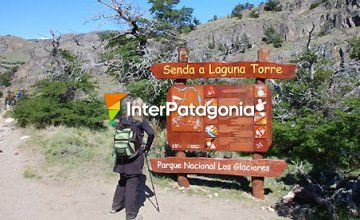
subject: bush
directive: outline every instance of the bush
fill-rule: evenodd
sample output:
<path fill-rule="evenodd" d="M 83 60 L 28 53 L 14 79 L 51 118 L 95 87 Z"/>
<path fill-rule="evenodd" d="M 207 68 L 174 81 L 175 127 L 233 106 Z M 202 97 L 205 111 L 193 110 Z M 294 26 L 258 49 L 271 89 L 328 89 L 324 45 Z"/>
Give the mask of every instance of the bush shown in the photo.
<path fill-rule="evenodd" d="M 348 41 L 349 44 L 351 48 L 350 57 L 351 58 L 356 60 L 360 60 L 360 37 L 354 37 Z"/>
<path fill-rule="evenodd" d="M 284 122 L 274 119 L 273 126 L 274 145 L 271 150 L 271 154 L 281 157 L 290 157 L 296 161 L 304 160 L 313 164 L 318 168 L 330 169 L 334 170 L 339 169 L 349 169 L 360 166 L 359 160 L 360 144 L 360 102 L 358 99 L 348 100 L 348 109 L 345 111 L 338 109 L 332 117 L 327 116 L 325 112 L 318 111 L 316 112 L 310 111 L 302 117 L 294 117 Z"/>
<path fill-rule="evenodd" d="M 244 8 L 245 6 L 241 4 L 237 4 L 239 5 L 236 5 L 234 9 L 232 11 L 231 16 L 234 17 L 239 18 L 237 19 L 242 19 L 243 16 L 241 12 L 246 8 Z"/>
<path fill-rule="evenodd" d="M 259 14 L 258 10 L 252 10 L 249 15 L 249 17 L 254 18 L 259 18 Z"/>
<path fill-rule="evenodd" d="M 246 50 L 251 48 L 252 46 L 252 45 L 249 38 L 246 34 L 243 34 L 241 38 L 234 42 L 233 46 L 235 49 L 241 53 L 244 53 Z"/>
<path fill-rule="evenodd" d="M 15 66 L 8 69 L 8 70 L 3 73 L 0 74 L 0 86 L 4 86 L 7 87 L 11 85 L 11 82 L 15 72 L 18 70 L 18 66 Z"/>
<path fill-rule="evenodd" d="M 272 11 L 277 12 L 282 11 L 282 6 L 278 0 L 269 0 L 265 3 L 264 10 L 267 11 Z"/>
<path fill-rule="evenodd" d="M 74 91 L 91 92 L 91 84 L 86 80 L 80 83 L 60 82 L 51 82 L 44 80 L 36 84 L 36 92 L 33 94 L 20 100 L 15 107 L 14 112 L 14 116 L 22 127 L 32 124 L 37 128 L 44 128 L 49 125 L 64 125 L 70 127 L 79 127 L 83 126 L 95 129 L 103 127 L 103 121 L 105 118 L 103 103 L 98 100 L 91 97 L 79 99 L 81 98 L 75 98 Z"/>
<path fill-rule="evenodd" d="M 214 15 L 213 18 L 208 21 L 209 22 L 215 21 L 218 20 L 218 16 L 216 15 Z"/>
<path fill-rule="evenodd" d="M 316 3 L 312 3 L 310 6 L 310 10 L 312 10 L 318 7 L 321 3 L 319 2 L 314 2 Z"/>
<path fill-rule="evenodd" d="M 268 27 L 270 28 L 265 29 L 264 34 L 264 36 L 262 40 L 268 44 L 272 44 L 277 48 L 281 47 L 283 43 L 283 41 L 281 37 L 276 31 L 273 27 Z"/>

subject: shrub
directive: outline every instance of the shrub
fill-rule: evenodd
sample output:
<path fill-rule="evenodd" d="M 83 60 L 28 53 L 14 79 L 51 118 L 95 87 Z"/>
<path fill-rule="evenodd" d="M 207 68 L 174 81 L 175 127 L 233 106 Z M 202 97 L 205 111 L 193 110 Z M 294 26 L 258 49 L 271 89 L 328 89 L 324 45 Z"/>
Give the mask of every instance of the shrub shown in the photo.
<path fill-rule="evenodd" d="M 360 101 L 356 99 L 348 100 L 348 109 L 344 111 L 339 109 L 335 113 L 332 117 L 327 116 L 325 112 L 317 111 L 307 111 L 308 113 L 301 117 L 294 117 L 284 122 L 278 120 L 274 120 L 273 125 L 274 145 L 271 150 L 272 154 L 282 157 L 290 157 L 296 161 L 305 160 L 315 165 L 319 168 L 336 169 L 351 169 L 351 167 L 359 167 L 358 153 L 360 149 Z"/>
<path fill-rule="evenodd" d="M 319 2 L 315 2 L 310 5 L 310 10 L 312 10 L 318 7 L 321 3 Z"/>
<path fill-rule="evenodd" d="M 233 47 L 238 51 L 241 53 L 244 53 L 246 50 L 251 48 L 252 46 L 252 45 L 249 38 L 246 34 L 243 34 L 240 40 L 238 38 L 238 40 L 234 42 Z"/>
<path fill-rule="evenodd" d="M 37 175 L 35 171 L 36 170 L 31 169 L 33 168 L 27 167 L 26 167 L 23 172 L 23 177 L 26 178 L 31 179 L 37 177 Z"/>
<path fill-rule="evenodd" d="M 91 92 L 91 84 L 86 80 L 78 83 L 62 82 L 51 82 L 44 80 L 36 84 L 36 89 L 35 93 L 20 100 L 15 107 L 14 112 L 14 116 L 22 127 L 32 124 L 38 128 L 44 128 L 49 125 L 64 125 L 70 127 L 79 127 L 83 126 L 95 129 L 103 127 L 103 121 L 105 117 L 103 103 L 93 97 L 77 98 L 75 96 L 74 91 Z"/>
<path fill-rule="evenodd" d="M 259 18 L 259 14 L 258 10 L 252 10 L 249 15 L 249 17 L 254 18 Z"/>
<path fill-rule="evenodd" d="M 11 85 L 11 81 L 13 77 L 15 72 L 18 70 L 18 66 L 13 66 L 15 67 L 12 67 L 7 70 L 3 73 L 0 74 L 0 86 L 4 86 L 7 87 Z"/>
<path fill-rule="evenodd" d="M 273 27 L 268 27 L 270 28 L 265 29 L 264 34 L 264 36 L 262 40 L 268 44 L 272 44 L 277 48 L 281 47 L 283 43 L 283 41 L 281 37 L 276 31 Z"/>
<path fill-rule="evenodd" d="M 237 19 L 242 19 L 242 15 L 243 16 L 241 12 L 244 10 L 244 5 L 240 4 L 239 4 L 237 5 L 236 5 L 234 9 L 232 11 L 231 16 L 234 17 L 239 18 Z"/>
<path fill-rule="evenodd" d="M 360 60 L 360 37 L 354 37 L 348 41 L 349 44 L 351 48 L 350 57 L 350 58 L 358 60 Z"/>
<path fill-rule="evenodd" d="M 209 20 L 209 22 L 215 21 L 218 20 L 218 16 L 216 15 L 214 15 L 212 19 Z"/>
<path fill-rule="evenodd" d="M 267 11 L 273 11 L 277 12 L 282 11 L 282 6 L 278 0 L 269 0 L 265 3 L 264 10 Z"/>

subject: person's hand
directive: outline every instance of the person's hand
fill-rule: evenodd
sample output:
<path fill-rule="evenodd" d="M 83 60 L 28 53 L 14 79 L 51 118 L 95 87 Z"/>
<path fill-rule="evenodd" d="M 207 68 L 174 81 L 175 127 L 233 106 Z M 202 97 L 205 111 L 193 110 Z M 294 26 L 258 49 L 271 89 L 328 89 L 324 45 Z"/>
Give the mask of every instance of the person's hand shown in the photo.
<path fill-rule="evenodd" d="M 150 150 L 150 147 L 145 146 L 147 145 L 142 145 L 142 147 L 143 153 L 147 155 Z"/>

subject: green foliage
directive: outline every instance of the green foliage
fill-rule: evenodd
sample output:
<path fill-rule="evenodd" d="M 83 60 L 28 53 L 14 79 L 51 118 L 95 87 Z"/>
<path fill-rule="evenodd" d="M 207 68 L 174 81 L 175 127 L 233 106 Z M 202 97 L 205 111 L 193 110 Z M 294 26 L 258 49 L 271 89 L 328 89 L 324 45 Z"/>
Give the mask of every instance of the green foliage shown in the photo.
<path fill-rule="evenodd" d="M 249 17 L 254 18 L 259 18 L 259 11 L 254 9 L 255 10 L 253 10 L 249 13 Z"/>
<path fill-rule="evenodd" d="M 273 127 L 274 145 L 270 153 L 282 157 L 289 157 L 293 160 L 298 161 L 304 160 L 316 165 L 317 168 L 336 169 L 349 169 L 360 166 L 359 160 L 360 144 L 360 102 L 358 99 L 348 100 L 348 107 L 345 111 L 337 110 L 333 116 L 329 117 L 325 112 L 319 111 L 311 111 L 303 106 L 303 111 L 308 113 L 301 116 L 294 116 L 286 121 L 274 120 Z"/>
<path fill-rule="evenodd" d="M 318 7 L 321 3 L 322 2 L 315 2 L 310 5 L 310 10 L 312 10 Z"/>
<path fill-rule="evenodd" d="M 349 44 L 351 48 L 350 58 L 357 60 L 360 60 L 360 37 L 354 37 L 349 40 L 348 41 Z"/>
<path fill-rule="evenodd" d="M 330 31 L 333 27 L 333 23 L 330 21 L 325 21 L 325 22 L 321 27 L 320 25 L 320 30 L 318 34 L 320 37 L 329 34 Z"/>
<path fill-rule="evenodd" d="M 274 109 L 273 132 L 273 147 L 268 154 L 282 157 L 286 157 L 298 162 L 304 160 L 312 164 L 319 169 L 324 168 L 332 170 L 345 170 L 354 167 L 359 167 L 360 133 L 360 102 L 358 98 L 354 97 L 345 99 L 344 94 L 348 91 L 351 84 L 343 85 L 350 80 L 344 74 L 338 75 L 332 70 L 326 68 L 330 63 L 321 56 L 311 51 L 306 50 L 295 60 L 298 65 L 297 75 L 295 79 L 281 84 L 281 90 L 277 91 L 278 97 Z M 336 82 L 337 91 L 329 94 L 329 88 L 334 87 Z"/>
<path fill-rule="evenodd" d="M 13 66 L 15 67 L 12 67 L 7 70 L 3 73 L 0 74 L 0 86 L 4 86 L 7 87 L 11 85 L 11 81 L 13 77 L 15 72 L 18 70 L 18 66 Z"/>
<path fill-rule="evenodd" d="M 277 48 L 281 47 L 283 43 L 283 39 L 282 38 L 273 27 L 268 27 L 270 28 L 265 29 L 264 34 L 264 36 L 262 40 L 268 44 L 272 44 Z"/>
<path fill-rule="evenodd" d="M 234 46 L 235 50 L 241 52 L 239 53 L 244 53 L 246 50 L 251 48 L 252 46 L 252 45 L 248 36 L 246 35 L 248 34 L 243 34 L 241 38 L 239 39 L 241 40 L 236 40 L 233 44 L 233 48 Z"/>
<path fill-rule="evenodd" d="M 214 15 L 213 18 L 208 21 L 209 22 L 215 21 L 218 20 L 218 16 L 216 15 Z"/>
<path fill-rule="evenodd" d="M 117 59 L 121 58 L 122 68 L 120 73 L 137 73 L 136 67 L 135 67 L 134 63 L 140 62 L 142 54 L 141 49 L 141 41 L 137 38 L 133 37 L 129 37 L 125 35 L 117 36 L 119 37 L 114 38 L 118 33 L 105 33 L 100 35 L 100 38 L 104 40 L 111 39 L 107 45 L 108 51 L 100 56 L 103 61 L 108 60 Z M 118 70 L 118 66 L 112 64 L 107 70 L 110 74 L 114 74 Z M 119 80 L 123 82 L 128 79 L 121 74 L 117 75 Z M 134 78 L 141 77 L 140 75 L 135 75 Z"/>
<path fill-rule="evenodd" d="M 194 21 L 193 15 L 193 9 L 188 7 L 183 6 L 182 8 L 176 10 L 176 6 L 180 3 L 180 0 L 148 0 L 151 5 L 150 11 L 159 22 L 161 22 L 164 29 L 168 29 L 174 27 L 182 33 L 187 33 L 194 29 L 196 25 Z"/>
<path fill-rule="evenodd" d="M 38 128 L 44 128 L 49 125 L 64 125 L 70 127 L 79 127 L 83 126 L 96 129 L 103 127 L 104 114 L 103 103 L 91 97 L 94 87 L 85 77 L 81 82 L 61 82 L 44 80 L 38 82 L 35 86 L 35 91 L 33 95 L 19 100 L 14 110 L 14 117 L 17 119 L 20 126 L 26 126 L 32 124 Z M 90 97 L 81 99 L 75 99 L 75 92 L 91 93 Z"/>
<path fill-rule="evenodd" d="M 264 10 L 267 11 L 272 11 L 277 12 L 282 11 L 282 6 L 278 0 L 269 0 L 265 3 Z"/>
<path fill-rule="evenodd" d="M 0 98 L 3 98 L 3 93 L 4 92 L 0 91 Z"/>
<path fill-rule="evenodd" d="M 235 6 L 231 13 L 231 16 L 239 19 L 242 19 L 243 16 L 241 12 L 245 9 L 245 6 L 241 4 L 239 4 Z"/>
<path fill-rule="evenodd" d="M 26 167 L 23 172 L 23 177 L 29 179 L 35 178 L 38 177 L 36 173 L 36 171 L 29 167 Z"/>

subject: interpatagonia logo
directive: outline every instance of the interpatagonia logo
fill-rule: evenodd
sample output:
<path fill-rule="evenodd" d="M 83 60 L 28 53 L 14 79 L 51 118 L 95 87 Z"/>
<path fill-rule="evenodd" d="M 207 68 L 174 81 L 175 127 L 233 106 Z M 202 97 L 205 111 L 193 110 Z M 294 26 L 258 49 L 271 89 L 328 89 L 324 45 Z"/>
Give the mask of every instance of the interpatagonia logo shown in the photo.
<path fill-rule="evenodd" d="M 108 109 L 108 113 L 110 122 L 113 120 L 120 110 L 121 106 L 120 103 L 121 99 L 122 99 L 128 95 L 127 93 L 116 93 L 114 94 L 106 94 L 104 95 L 106 107 Z"/>

